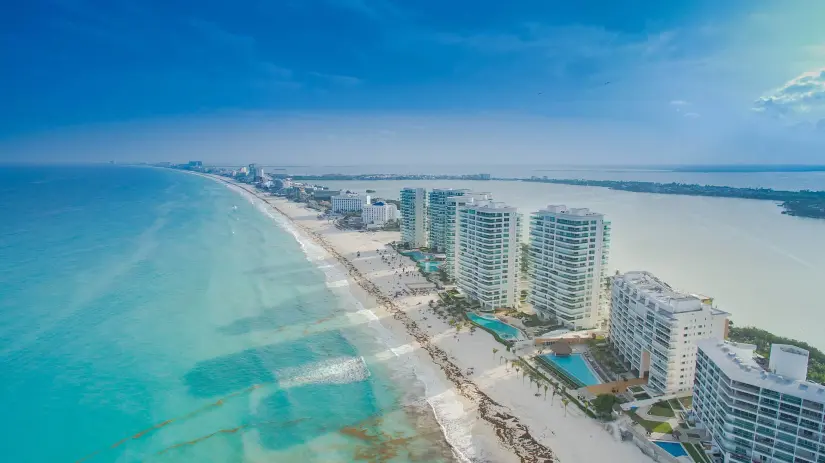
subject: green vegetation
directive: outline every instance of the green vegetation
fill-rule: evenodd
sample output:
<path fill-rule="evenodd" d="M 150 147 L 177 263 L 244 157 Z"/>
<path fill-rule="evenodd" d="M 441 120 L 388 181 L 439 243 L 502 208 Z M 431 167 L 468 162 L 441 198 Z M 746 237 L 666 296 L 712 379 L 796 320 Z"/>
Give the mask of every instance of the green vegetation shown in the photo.
<path fill-rule="evenodd" d="M 593 358 L 600 366 L 617 374 L 625 372 L 627 370 L 621 362 L 617 358 L 606 342 L 595 339 L 593 340 L 588 340 L 589 350 Z M 643 392 L 641 388 L 636 392 Z"/>
<path fill-rule="evenodd" d="M 667 401 L 667 404 L 675 411 L 681 411 L 682 407 L 681 402 L 677 399 L 671 399 Z"/>
<path fill-rule="evenodd" d="M 529 275 L 529 244 L 521 243 L 520 246 L 520 270 L 523 277 Z"/>
<path fill-rule="evenodd" d="M 678 399 L 684 409 L 688 409 L 692 408 L 692 396 L 686 396 L 688 397 L 683 397 Z"/>
<path fill-rule="evenodd" d="M 659 402 L 650 407 L 649 414 L 651 415 L 670 418 L 676 416 L 673 410 L 667 403 L 663 401 L 664 402 Z"/>
<path fill-rule="evenodd" d="M 808 376 L 809 380 L 821 383 L 825 383 L 825 353 L 814 347 L 804 342 L 788 338 L 775 335 L 767 331 L 753 327 L 745 327 L 741 328 L 731 326 L 729 332 L 729 337 L 730 341 L 747 343 L 756 345 L 759 354 L 769 358 L 770 348 L 771 344 L 789 344 L 809 351 Z"/>
<path fill-rule="evenodd" d="M 639 400 L 651 399 L 650 395 L 644 392 L 637 394 L 634 395 L 634 399 Z"/>
<path fill-rule="evenodd" d="M 780 202 L 784 209 L 782 213 L 795 216 L 825 219 L 825 191 L 813 191 L 809 190 L 793 191 L 776 190 L 764 188 L 738 188 L 722 186 L 674 183 L 664 183 L 627 181 L 564 179 L 553 179 L 533 177 L 527 181 L 572 185 L 604 187 L 615 190 L 648 193 L 699 196 L 722 197 L 775 201 Z"/>
<path fill-rule="evenodd" d="M 635 411 L 632 410 L 627 412 L 630 417 L 648 431 L 652 432 L 665 433 L 672 433 L 672 428 L 670 424 L 666 422 L 659 422 L 646 420 L 638 416 Z"/>
<path fill-rule="evenodd" d="M 530 314 L 514 310 L 506 314 L 515 318 L 519 318 L 526 327 L 544 327 L 549 330 L 555 329 L 562 326 L 555 323 L 549 320 L 543 320 L 536 314 Z"/>
<path fill-rule="evenodd" d="M 686 450 L 693 460 L 697 463 L 710 463 L 710 462 L 703 448 L 699 444 L 687 443 L 682 443 Z"/>
<path fill-rule="evenodd" d="M 582 401 L 568 393 L 564 387 L 560 387 L 557 383 L 546 376 L 540 371 L 532 366 L 526 361 L 520 360 L 517 361 L 520 366 L 531 373 L 537 378 L 542 379 L 553 386 L 554 390 L 562 395 L 562 396 L 567 398 L 586 414 L 593 419 L 598 418 L 594 412 L 589 407 L 587 402 Z M 539 357 L 534 357 L 534 359 L 539 360 Z"/>
<path fill-rule="evenodd" d="M 613 408 L 615 404 L 619 403 L 619 399 L 615 395 L 611 394 L 599 394 L 593 402 L 593 407 L 596 413 L 601 417 L 607 417 L 611 416 Z"/>
<path fill-rule="evenodd" d="M 640 393 L 644 392 L 644 389 L 640 386 L 632 386 L 628 388 L 632 393 Z"/>

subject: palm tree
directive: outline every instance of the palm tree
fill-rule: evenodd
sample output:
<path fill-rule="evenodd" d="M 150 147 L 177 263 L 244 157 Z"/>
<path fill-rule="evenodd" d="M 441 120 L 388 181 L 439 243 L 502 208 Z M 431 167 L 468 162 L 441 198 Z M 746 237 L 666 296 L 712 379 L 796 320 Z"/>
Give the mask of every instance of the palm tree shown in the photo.
<path fill-rule="evenodd" d="M 565 416 L 566 418 L 567 410 L 567 406 L 569 403 L 569 399 L 565 397 L 561 399 L 564 406 Z"/>
<path fill-rule="evenodd" d="M 544 393 L 544 399 L 546 402 L 546 397 L 548 389 L 548 385 L 545 383 L 544 385 L 543 383 Z"/>
<path fill-rule="evenodd" d="M 551 400 L 551 404 L 552 406 L 556 393 L 557 395 L 558 390 L 557 386 L 554 384 L 553 386 Z"/>
<path fill-rule="evenodd" d="M 537 377 L 536 379 L 537 393 L 539 392 L 541 385 L 541 383 L 540 378 Z"/>
<path fill-rule="evenodd" d="M 495 356 L 499 350 L 500 349 L 494 348 L 493 347 L 492 351 L 495 359 Z"/>
<path fill-rule="evenodd" d="M 518 363 L 517 363 L 518 361 L 513 362 L 516 363 L 515 367 L 516 373 L 517 371 L 517 377 L 520 370 L 520 367 Z"/>
<path fill-rule="evenodd" d="M 506 360 L 504 361 L 508 360 L 503 356 L 500 356 L 499 359 L 499 364 L 503 363 L 502 362 L 502 360 Z"/>

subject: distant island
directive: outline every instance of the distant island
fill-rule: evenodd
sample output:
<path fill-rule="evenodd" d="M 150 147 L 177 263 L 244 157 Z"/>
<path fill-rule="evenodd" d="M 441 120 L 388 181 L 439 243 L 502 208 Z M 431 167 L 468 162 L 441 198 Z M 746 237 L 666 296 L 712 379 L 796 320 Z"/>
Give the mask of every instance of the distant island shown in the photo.
<path fill-rule="evenodd" d="M 581 186 L 605 187 L 610 189 L 635 192 L 695 196 L 721 197 L 776 201 L 785 209 L 781 213 L 793 216 L 825 219 L 825 191 L 815 191 L 807 190 L 795 191 L 775 190 L 767 188 L 739 188 L 723 186 L 676 183 L 665 183 L 630 181 L 595 180 L 575 179 L 555 179 L 539 177 L 533 177 L 523 181 Z"/>

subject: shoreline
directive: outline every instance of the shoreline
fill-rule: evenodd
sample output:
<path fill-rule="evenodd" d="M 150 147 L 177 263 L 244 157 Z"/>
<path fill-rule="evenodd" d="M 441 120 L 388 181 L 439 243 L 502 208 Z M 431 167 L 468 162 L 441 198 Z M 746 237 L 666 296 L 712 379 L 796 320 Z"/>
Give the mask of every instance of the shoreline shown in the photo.
<path fill-rule="evenodd" d="M 427 352 L 432 362 L 442 370 L 447 380 L 456 388 L 460 395 L 471 401 L 484 421 L 492 425 L 494 433 L 502 445 L 506 446 L 521 462 L 551 463 L 557 460 L 551 450 L 538 443 L 530 434 L 526 426 L 519 423 L 516 417 L 509 414 L 505 407 L 491 399 L 466 378 L 460 368 L 451 362 L 448 353 L 431 343 L 427 333 L 420 329 L 414 321 L 375 285 L 370 281 L 347 259 L 338 252 L 322 235 L 296 222 L 293 218 L 257 192 L 247 186 L 218 177 L 209 176 L 209 178 L 241 189 L 261 200 L 322 248 L 346 270 L 348 276 L 363 290 L 374 299 L 396 320 L 403 324 L 407 332 L 418 343 L 417 347 Z M 464 455 L 453 442 L 449 442 L 455 451 L 466 460 L 473 461 L 471 457 Z M 437 420 L 439 414 L 434 410 Z M 439 422 L 444 432 L 443 424 Z"/>
<path fill-rule="evenodd" d="M 387 314 L 378 320 L 390 330 L 414 340 L 403 349 L 422 352 L 425 361 L 441 370 L 442 377 L 462 400 L 470 403 L 479 418 L 472 417 L 479 425 L 471 425 L 473 437 L 478 438 L 477 428 L 485 428 L 512 457 L 523 462 L 588 462 L 602 459 L 619 462 L 638 462 L 647 458 L 632 444 L 621 442 L 608 426 L 591 419 L 574 407 L 564 410 L 558 398 L 542 396 L 494 355 L 490 357 L 491 349 L 504 350 L 490 335 L 482 331 L 477 334 L 457 331 L 434 317 L 428 318 L 426 302 L 434 296 L 404 296 L 400 300 L 391 298 L 393 287 L 387 288 L 387 279 L 394 280 L 391 267 L 381 265 L 375 247 L 385 248 L 391 233 L 372 238 L 373 234 L 337 230 L 326 222 L 317 220 L 317 213 L 294 203 L 261 195 L 251 187 L 216 176 L 207 176 L 213 180 L 242 190 L 266 204 L 344 267 L 352 288 L 364 291 L 381 311 Z M 472 461 L 509 461 L 502 457 Z M 394 260 L 400 255 L 391 250 Z M 458 449 L 454 442 L 450 442 L 454 449 Z"/>

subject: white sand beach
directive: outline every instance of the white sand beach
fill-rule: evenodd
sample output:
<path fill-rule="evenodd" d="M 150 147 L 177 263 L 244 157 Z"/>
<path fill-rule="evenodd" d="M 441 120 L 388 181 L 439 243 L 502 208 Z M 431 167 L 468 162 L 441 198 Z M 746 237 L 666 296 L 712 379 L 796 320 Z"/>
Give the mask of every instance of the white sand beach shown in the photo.
<path fill-rule="evenodd" d="M 396 253 L 387 243 L 400 239 L 397 232 L 363 232 L 339 230 L 332 223 L 317 218 L 318 213 L 299 204 L 257 194 L 250 186 L 234 184 L 233 189 L 242 188 L 291 221 L 297 231 L 324 250 L 347 271 L 350 290 L 366 308 L 374 313 L 398 344 L 390 349 L 394 361 L 412 362 L 434 380 L 427 387 L 427 397 L 444 429 L 448 441 L 462 460 L 506 462 L 513 461 L 557 461 L 567 463 L 614 462 L 618 463 L 650 461 L 633 443 L 623 442 L 572 404 L 565 410 L 559 397 L 544 396 L 544 390 L 538 397 L 536 386 L 518 376 L 515 370 L 499 363 L 501 354 L 514 358 L 491 335 L 483 331 L 456 330 L 430 312 L 428 302 L 438 298 L 435 293 L 394 297 L 399 290 L 426 281 L 415 269 L 413 261 Z M 212 177 L 223 182 L 232 182 L 223 178 Z M 452 404 L 448 407 L 438 407 L 447 402 Z"/>

